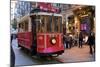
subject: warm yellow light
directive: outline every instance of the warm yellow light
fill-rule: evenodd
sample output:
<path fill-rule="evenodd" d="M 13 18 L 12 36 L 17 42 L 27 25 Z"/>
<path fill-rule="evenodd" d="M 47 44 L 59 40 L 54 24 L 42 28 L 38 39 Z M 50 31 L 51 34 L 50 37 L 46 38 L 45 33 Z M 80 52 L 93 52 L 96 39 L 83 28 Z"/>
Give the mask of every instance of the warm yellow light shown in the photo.
<path fill-rule="evenodd" d="M 83 8 L 80 7 L 79 9 L 81 10 Z"/>
<path fill-rule="evenodd" d="M 75 24 L 77 24 L 78 20 L 76 16 L 75 18 L 74 21 L 75 19 Z"/>
<path fill-rule="evenodd" d="M 85 17 L 89 15 L 87 13 L 86 15 L 82 15 L 81 17 Z"/>
<path fill-rule="evenodd" d="M 52 39 L 52 43 L 55 44 L 56 42 L 56 40 L 54 39 Z"/>

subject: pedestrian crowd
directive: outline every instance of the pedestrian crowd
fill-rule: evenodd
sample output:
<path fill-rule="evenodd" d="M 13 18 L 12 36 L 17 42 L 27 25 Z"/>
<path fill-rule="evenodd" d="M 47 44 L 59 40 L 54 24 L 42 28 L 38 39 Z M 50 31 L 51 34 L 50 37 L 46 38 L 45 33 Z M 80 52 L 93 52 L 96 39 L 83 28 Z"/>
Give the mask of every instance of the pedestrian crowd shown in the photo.
<path fill-rule="evenodd" d="M 89 34 L 85 34 L 81 31 L 80 33 L 76 35 L 72 35 L 71 33 L 68 33 L 63 36 L 63 40 L 64 46 L 65 48 L 70 49 L 75 46 L 78 46 L 79 48 L 83 48 L 83 45 L 88 45 L 89 46 L 89 50 L 90 54 L 96 53 L 95 52 L 95 36 L 94 32 L 91 31 Z"/>

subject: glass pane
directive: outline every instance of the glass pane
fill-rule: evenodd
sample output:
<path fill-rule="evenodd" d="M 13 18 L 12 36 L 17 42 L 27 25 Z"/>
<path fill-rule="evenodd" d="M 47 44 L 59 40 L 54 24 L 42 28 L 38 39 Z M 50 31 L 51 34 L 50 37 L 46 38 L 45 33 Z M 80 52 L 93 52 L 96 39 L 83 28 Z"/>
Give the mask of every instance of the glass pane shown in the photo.
<path fill-rule="evenodd" d="M 40 26 L 40 16 L 38 15 L 36 15 L 35 24 L 36 22 L 36 32 L 40 32 L 41 27 Z"/>
<path fill-rule="evenodd" d="M 54 21 L 53 26 L 54 24 L 54 32 L 61 32 L 62 30 L 62 18 L 57 16 L 56 15 L 53 19 Z"/>
<path fill-rule="evenodd" d="M 47 19 L 47 32 L 51 32 L 51 30 L 52 24 L 51 26 L 52 21 L 52 17 L 50 16 L 48 16 Z"/>
<path fill-rule="evenodd" d="M 44 33 L 45 31 L 45 17 L 43 15 L 41 18 L 41 32 Z"/>
<path fill-rule="evenodd" d="M 25 25 L 25 31 L 28 31 L 28 22 L 26 20 Z"/>
<path fill-rule="evenodd" d="M 60 24 L 60 32 L 62 32 L 62 17 L 59 18 Z"/>
<path fill-rule="evenodd" d="M 59 34 L 62 30 L 62 18 L 57 16 L 51 16 L 44 15 L 40 16 L 40 18 L 36 19 L 37 26 L 38 30 L 38 32 L 42 33 L 46 33 L 47 31 L 47 33 L 54 32 L 59 32 Z"/>
<path fill-rule="evenodd" d="M 59 28 L 58 30 L 59 26 L 58 17 L 54 17 L 54 28 L 55 32 L 59 32 Z"/>

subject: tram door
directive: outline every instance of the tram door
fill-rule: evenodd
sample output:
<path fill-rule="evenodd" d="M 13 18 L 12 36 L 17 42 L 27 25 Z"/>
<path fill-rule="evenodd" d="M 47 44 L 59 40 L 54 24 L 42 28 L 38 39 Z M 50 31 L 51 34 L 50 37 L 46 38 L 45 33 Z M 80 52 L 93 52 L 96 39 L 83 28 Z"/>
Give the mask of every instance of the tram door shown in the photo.
<path fill-rule="evenodd" d="M 36 17 L 34 16 L 31 17 L 32 25 L 32 34 L 33 38 L 32 45 L 32 53 L 35 54 L 37 53 L 37 37 L 35 36 L 37 36 L 36 32 L 37 34 L 36 29 L 36 25 L 37 27 L 36 22 L 37 24 L 36 19 Z"/>

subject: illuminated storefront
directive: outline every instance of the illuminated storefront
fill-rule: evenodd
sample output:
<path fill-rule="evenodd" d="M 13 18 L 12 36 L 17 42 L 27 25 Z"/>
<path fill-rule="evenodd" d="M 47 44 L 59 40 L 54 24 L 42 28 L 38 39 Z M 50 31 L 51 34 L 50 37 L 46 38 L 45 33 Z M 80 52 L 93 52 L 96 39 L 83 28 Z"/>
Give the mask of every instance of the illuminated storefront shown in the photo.
<path fill-rule="evenodd" d="M 95 13 L 94 6 L 85 6 L 81 8 L 79 8 L 73 11 L 75 16 L 76 16 L 77 20 L 79 20 L 79 24 L 78 22 L 79 25 L 77 25 L 79 31 L 81 31 L 87 34 L 89 34 L 91 30 L 92 31 L 93 31 L 95 27 L 94 22 Z"/>
<path fill-rule="evenodd" d="M 74 30 L 75 32 L 74 20 L 74 15 L 72 15 L 68 17 L 68 27 L 69 33 L 74 34 L 75 33 Z"/>

